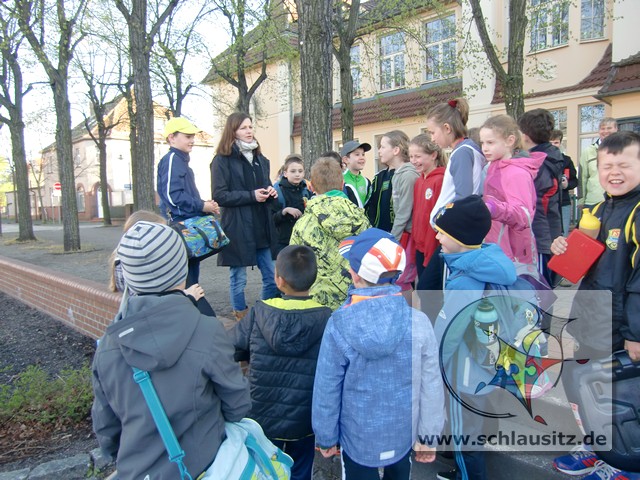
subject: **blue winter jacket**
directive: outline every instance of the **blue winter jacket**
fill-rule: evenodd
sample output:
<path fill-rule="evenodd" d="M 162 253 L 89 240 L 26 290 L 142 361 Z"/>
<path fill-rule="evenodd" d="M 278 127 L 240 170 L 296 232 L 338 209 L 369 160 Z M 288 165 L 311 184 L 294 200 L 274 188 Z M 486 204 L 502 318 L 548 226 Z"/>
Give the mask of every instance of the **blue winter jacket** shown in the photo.
<path fill-rule="evenodd" d="M 379 467 L 395 463 L 408 453 L 418 436 L 439 435 L 444 421 L 443 388 L 438 366 L 436 340 L 429 320 L 423 313 L 409 307 L 396 285 L 384 285 L 350 290 L 345 304 L 333 313 L 325 330 L 319 355 L 313 394 L 312 422 L 317 444 L 326 449 L 339 443 L 346 454 L 358 464 L 370 467 Z"/>
<path fill-rule="evenodd" d="M 173 221 L 180 221 L 197 216 L 203 215 L 204 202 L 201 198 L 195 182 L 193 170 L 189 166 L 189 155 L 181 150 L 171 147 L 169 151 L 159 162 L 157 176 L 157 191 L 160 198 L 160 213 Z"/>
<path fill-rule="evenodd" d="M 462 341 L 469 329 L 472 321 L 471 317 L 484 293 L 487 283 L 505 286 L 512 286 L 517 280 L 516 270 L 513 263 L 496 244 L 483 244 L 480 249 L 460 253 L 442 254 L 449 271 L 444 290 L 444 305 L 437 318 L 434 329 L 439 344 L 443 373 L 449 383 L 456 380 L 458 392 L 474 393 L 480 381 L 488 382 L 495 372 L 492 368 L 484 368 L 474 363 L 474 356 L 466 342 Z"/>

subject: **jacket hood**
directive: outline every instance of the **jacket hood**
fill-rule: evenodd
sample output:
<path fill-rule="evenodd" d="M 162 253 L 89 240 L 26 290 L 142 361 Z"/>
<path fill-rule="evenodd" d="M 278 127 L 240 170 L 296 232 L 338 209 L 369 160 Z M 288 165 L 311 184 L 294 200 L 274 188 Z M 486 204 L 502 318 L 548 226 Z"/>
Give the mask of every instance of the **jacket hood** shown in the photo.
<path fill-rule="evenodd" d="M 417 177 L 419 175 L 416 170 L 414 165 L 409 162 L 405 162 L 399 167 L 395 170 L 394 177 L 396 178 L 399 176 L 408 175 Z"/>
<path fill-rule="evenodd" d="M 508 286 L 514 284 L 517 278 L 515 267 L 513 263 L 502 251 L 498 245 L 494 244 L 483 244 L 480 249 L 460 253 L 450 254 L 443 254 L 443 258 L 451 271 L 448 278 L 451 280 L 458 275 L 470 277 L 482 283 L 491 283 Z"/>
<path fill-rule="evenodd" d="M 392 285 L 364 288 L 351 288 L 344 307 L 334 313 L 335 325 L 337 329 L 357 352 L 365 358 L 372 359 L 382 358 L 391 354 L 402 340 L 411 323 L 397 321 L 401 315 L 412 315 L 410 308 L 402 296 L 400 287 Z"/>
<path fill-rule="evenodd" d="M 320 228 L 328 232 L 330 238 L 345 238 L 354 234 L 353 232 L 360 231 L 364 227 L 368 227 L 368 220 L 364 214 L 362 209 L 353 204 L 346 196 L 340 195 L 328 195 L 324 194 L 313 197 L 309 200 L 305 210 L 305 215 L 310 214 L 318 217 L 318 224 Z"/>
<path fill-rule="evenodd" d="M 444 175 L 446 171 L 446 167 L 436 167 L 435 169 L 430 172 L 425 176 L 424 174 L 423 177 L 425 178 L 429 178 L 444 177 Z"/>
<path fill-rule="evenodd" d="M 563 170 L 564 162 L 563 154 L 558 148 L 547 142 L 536 146 L 530 151 L 530 154 L 541 152 L 546 154 L 544 165 L 552 171 L 555 177 L 559 178 Z"/>
<path fill-rule="evenodd" d="M 200 313 L 192 302 L 180 292 L 161 295 L 151 295 L 133 296 L 128 299 L 128 306 L 124 318 L 120 312 L 114 322 L 107 328 L 106 335 L 113 342 L 118 345 L 126 361 L 130 366 L 149 371 L 163 370 L 172 367 L 177 361 L 187 347 L 200 318 Z"/>
<path fill-rule="evenodd" d="M 312 346 L 321 341 L 328 316 L 329 309 L 312 300 L 284 300 L 279 298 L 265 301 L 257 301 L 255 308 L 255 321 L 268 345 L 279 355 L 290 356 L 298 356 L 309 350 Z M 317 311 L 317 315 L 312 315 L 309 307 L 310 302 L 314 305 L 313 310 Z"/>

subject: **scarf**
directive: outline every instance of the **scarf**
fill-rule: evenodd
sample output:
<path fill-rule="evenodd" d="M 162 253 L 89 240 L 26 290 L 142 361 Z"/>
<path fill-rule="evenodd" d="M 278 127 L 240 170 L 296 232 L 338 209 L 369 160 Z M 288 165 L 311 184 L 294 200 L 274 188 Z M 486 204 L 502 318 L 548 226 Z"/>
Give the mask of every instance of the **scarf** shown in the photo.
<path fill-rule="evenodd" d="M 237 138 L 235 142 L 239 148 L 241 153 L 245 156 L 249 163 L 252 163 L 253 159 L 253 151 L 258 147 L 258 143 L 254 138 L 253 142 L 249 143 L 243 141 L 238 139 Z"/>

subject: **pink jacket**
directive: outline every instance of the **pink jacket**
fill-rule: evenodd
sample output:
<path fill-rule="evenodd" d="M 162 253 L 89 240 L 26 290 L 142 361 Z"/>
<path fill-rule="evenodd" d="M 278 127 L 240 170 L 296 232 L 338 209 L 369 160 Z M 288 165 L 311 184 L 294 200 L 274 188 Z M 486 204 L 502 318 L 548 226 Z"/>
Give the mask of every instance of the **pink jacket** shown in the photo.
<path fill-rule="evenodd" d="M 491 212 L 492 222 L 491 230 L 484 241 L 498 244 L 504 252 L 511 260 L 529 264 L 533 262 L 533 256 L 535 252 L 535 241 L 531 227 L 536 205 L 536 191 L 534 185 L 534 179 L 547 154 L 537 152 L 516 151 L 513 158 L 505 160 L 500 160 L 489 163 L 484 185 L 484 199 Z"/>

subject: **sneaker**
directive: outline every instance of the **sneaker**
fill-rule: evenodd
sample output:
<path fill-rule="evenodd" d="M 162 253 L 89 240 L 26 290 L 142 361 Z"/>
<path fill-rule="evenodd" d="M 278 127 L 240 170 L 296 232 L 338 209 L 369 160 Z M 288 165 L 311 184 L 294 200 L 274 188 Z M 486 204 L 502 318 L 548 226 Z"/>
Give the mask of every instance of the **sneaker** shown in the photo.
<path fill-rule="evenodd" d="M 455 469 L 445 472 L 438 472 L 436 478 L 439 480 L 455 480 L 456 478 L 457 473 Z"/>
<path fill-rule="evenodd" d="M 631 473 L 620 470 L 613 467 L 601 460 L 598 460 L 595 464 L 593 471 L 581 480 L 640 480 L 640 474 Z"/>
<path fill-rule="evenodd" d="M 581 446 L 576 446 L 569 454 L 555 458 L 553 465 L 554 468 L 563 473 L 574 476 L 582 475 L 593 471 L 598 458 L 596 454 L 591 451 L 586 450 Z"/>

